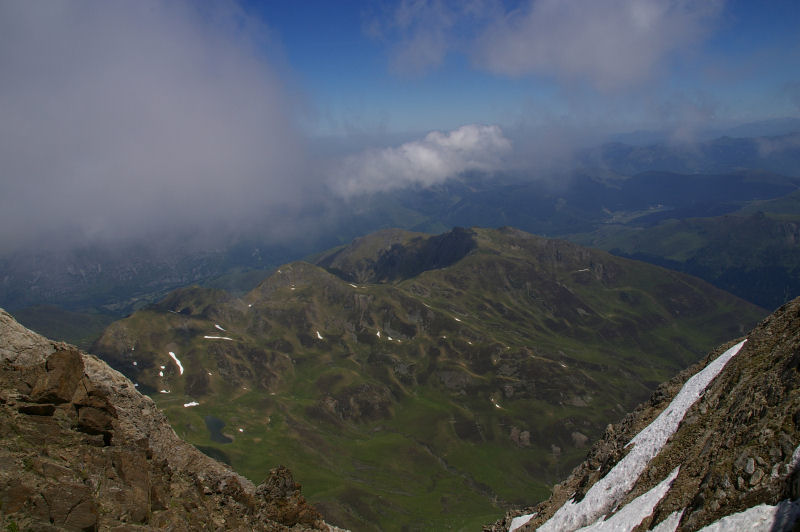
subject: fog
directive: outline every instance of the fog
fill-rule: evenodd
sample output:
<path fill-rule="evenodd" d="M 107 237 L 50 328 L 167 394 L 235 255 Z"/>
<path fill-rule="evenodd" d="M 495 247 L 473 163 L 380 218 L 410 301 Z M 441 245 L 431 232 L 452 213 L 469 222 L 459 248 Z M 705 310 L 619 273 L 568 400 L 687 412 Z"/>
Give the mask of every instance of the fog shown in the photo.
<path fill-rule="evenodd" d="M 315 188 L 307 186 L 304 142 L 295 123 L 304 103 L 293 97 L 267 56 L 269 31 L 231 3 L 218 3 L 199 11 L 193 2 L 0 2 L 0 160 L 2 164 L 2 193 L 0 197 L 0 249 L 7 250 L 29 243 L 45 244 L 159 235 L 173 228 L 205 230 L 211 236 L 246 224 L 279 206 L 282 214 L 304 204 Z"/>

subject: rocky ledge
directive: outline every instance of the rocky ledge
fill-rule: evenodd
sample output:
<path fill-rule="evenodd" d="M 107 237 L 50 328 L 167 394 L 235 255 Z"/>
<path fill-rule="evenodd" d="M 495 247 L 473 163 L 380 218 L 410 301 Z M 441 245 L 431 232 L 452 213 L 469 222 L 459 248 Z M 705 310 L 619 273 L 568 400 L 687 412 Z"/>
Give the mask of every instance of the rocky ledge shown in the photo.
<path fill-rule="evenodd" d="M 105 530 L 126 531 L 160 529 L 181 530 L 338 530 L 325 523 L 321 515 L 305 501 L 288 468 L 275 467 L 263 484 L 257 486 L 178 438 L 152 400 L 140 394 L 129 380 L 96 358 L 66 344 L 50 341 L 22 327 L 0 308 L 0 494 L 0 524 L 7 530 Z"/>

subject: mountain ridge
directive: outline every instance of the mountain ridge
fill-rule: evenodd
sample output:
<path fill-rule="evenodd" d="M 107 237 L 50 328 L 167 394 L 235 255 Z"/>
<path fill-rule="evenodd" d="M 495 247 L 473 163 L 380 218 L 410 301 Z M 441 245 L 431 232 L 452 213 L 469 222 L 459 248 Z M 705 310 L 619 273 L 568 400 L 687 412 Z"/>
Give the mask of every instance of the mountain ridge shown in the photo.
<path fill-rule="evenodd" d="M 266 454 L 292 468 L 311 491 L 306 494 L 336 523 L 356 529 L 408 526 L 435 528 L 483 523 L 475 515 L 491 513 L 496 504 L 518 504 L 523 487 L 544 496 L 561 469 L 577 463 L 587 439 L 645 397 L 664 378 L 693 361 L 713 343 L 742 332 L 766 313 L 697 279 L 566 242 L 542 238 L 514 229 L 489 230 L 459 229 L 450 236 L 427 237 L 400 232 L 381 233 L 318 259 L 324 264 L 339 266 L 339 276 L 306 261 L 284 264 L 241 299 L 194 287 L 177 291 L 168 298 L 110 326 L 93 350 L 132 378 L 165 409 L 177 431 L 205 450 L 212 449 L 249 476 L 260 477 Z M 408 491 L 406 483 L 431 484 L 431 471 L 435 472 L 430 498 Z M 225 444 L 211 439 L 211 424 L 224 423 Z M 419 250 L 428 250 L 436 257 L 462 257 L 457 262 L 426 260 Z M 355 284 L 347 269 L 376 282 Z M 499 468 L 488 466 L 490 455 L 501 458 Z M 182 374 L 169 352 L 182 361 Z"/>
<path fill-rule="evenodd" d="M 800 299 L 794 299 L 764 320 L 746 336 L 746 340 L 709 385 L 702 389 L 675 430 L 633 481 L 632 486 L 622 498 L 615 500 L 614 508 L 603 517 L 587 515 L 584 524 L 591 524 L 599 530 L 615 519 L 615 512 L 622 514 L 628 504 L 666 478 L 668 483 L 648 510 L 640 512 L 620 530 L 648 529 L 692 531 L 718 523 L 721 529 L 743 528 L 751 523 L 762 522 L 760 530 L 790 530 L 800 515 L 798 479 L 800 462 L 800 391 L 800 367 L 797 354 L 800 343 Z M 602 439 L 594 444 L 587 457 L 566 480 L 556 486 L 550 499 L 525 511 L 508 514 L 504 519 L 485 527 L 485 531 L 534 530 L 568 507 L 574 508 L 588 491 L 633 452 L 632 438 L 672 408 L 679 390 L 727 350 L 738 349 L 733 339 L 712 351 L 706 358 L 659 387 L 647 402 L 640 405 L 620 423 L 607 428 Z M 758 504 L 770 505 L 755 510 Z"/>

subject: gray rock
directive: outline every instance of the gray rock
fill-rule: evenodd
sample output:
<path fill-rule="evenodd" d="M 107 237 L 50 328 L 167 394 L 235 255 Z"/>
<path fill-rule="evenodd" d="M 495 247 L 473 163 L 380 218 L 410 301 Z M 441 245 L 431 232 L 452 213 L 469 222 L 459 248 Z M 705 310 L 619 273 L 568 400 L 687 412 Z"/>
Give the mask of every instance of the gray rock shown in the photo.
<path fill-rule="evenodd" d="M 755 462 L 753 458 L 748 458 L 745 465 L 744 470 L 746 474 L 751 475 L 754 473 L 755 469 Z"/>

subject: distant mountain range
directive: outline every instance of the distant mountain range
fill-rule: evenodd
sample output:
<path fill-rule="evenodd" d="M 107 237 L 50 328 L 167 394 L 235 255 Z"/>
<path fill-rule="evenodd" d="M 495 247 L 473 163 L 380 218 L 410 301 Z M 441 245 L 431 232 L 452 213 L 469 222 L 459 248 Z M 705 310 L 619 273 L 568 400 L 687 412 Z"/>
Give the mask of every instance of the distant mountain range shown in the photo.
<path fill-rule="evenodd" d="M 24 308 L 23 321 L 59 338 L 63 310 L 80 313 L 97 322 L 96 315 L 120 317 L 164 297 L 169 290 L 195 283 L 244 294 L 279 264 L 306 257 L 380 229 L 393 227 L 438 235 L 455 227 L 490 227 L 513 226 L 535 234 L 565 238 L 694 274 L 770 310 L 800 294 L 796 281 L 800 267 L 791 239 L 779 242 L 778 234 L 800 221 L 796 192 L 800 186 L 800 132 L 777 135 L 745 138 L 730 136 L 692 143 L 606 144 L 580 154 L 573 169 L 558 178 L 509 172 L 501 174 L 465 173 L 436 186 L 409 188 L 318 206 L 319 223 L 302 238 L 288 239 L 279 244 L 259 238 L 258 232 L 239 236 L 208 250 L 187 245 L 182 237 L 163 233 L 163 242 L 133 242 L 60 249 L 39 249 L 0 258 L 0 304 L 15 312 Z M 788 130 L 793 122 L 754 125 L 750 129 L 768 133 Z M 766 217 L 754 225 L 767 233 L 740 231 L 759 210 Z M 88 328 L 67 339 L 76 342 L 95 333 Z M 676 254 L 675 243 L 692 241 L 686 249 Z"/>
<path fill-rule="evenodd" d="M 240 298 L 218 290 L 194 287 L 177 290 L 159 302 L 109 326 L 91 350 L 127 376 L 165 411 L 178 434 L 250 478 L 262 478 L 277 462 L 289 466 L 305 486 L 306 497 L 332 522 L 360 530 L 408 527 L 432 529 L 472 527 L 491 520 L 505 508 L 548 496 L 550 486 L 583 457 L 587 442 L 600 436 L 606 425 L 647 397 L 658 383 L 695 361 L 713 345 L 747 331 L 765 311 L 693 277 L 505 227 L 499 230 L 458 229 L 437 236 L 394 230 L 378 232 L 305 261 L 285 264 Z"/>

